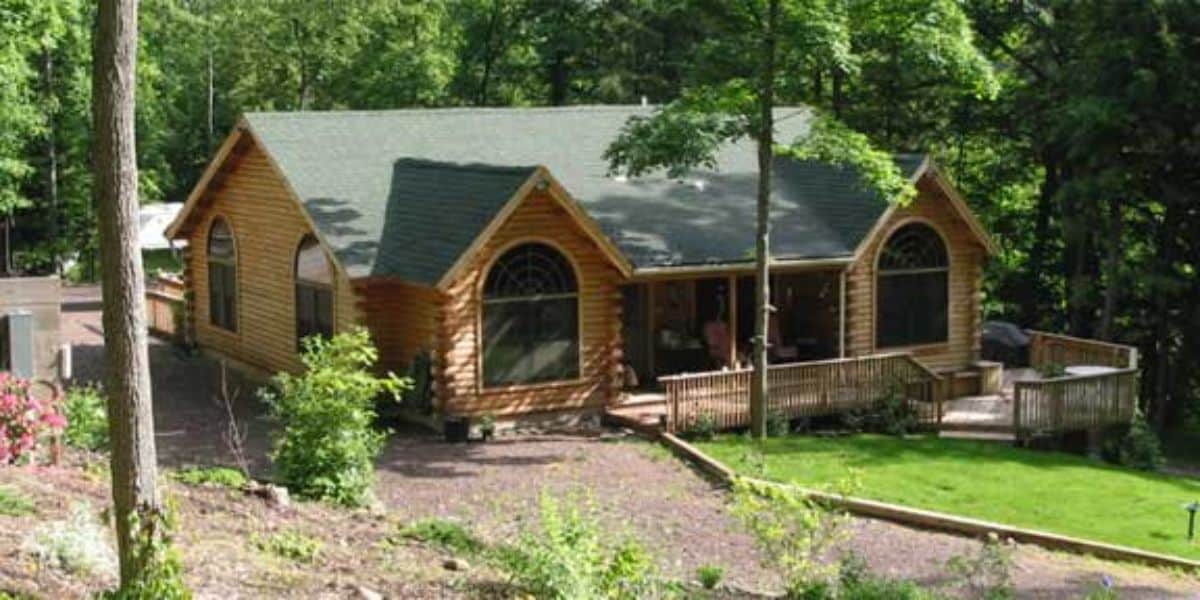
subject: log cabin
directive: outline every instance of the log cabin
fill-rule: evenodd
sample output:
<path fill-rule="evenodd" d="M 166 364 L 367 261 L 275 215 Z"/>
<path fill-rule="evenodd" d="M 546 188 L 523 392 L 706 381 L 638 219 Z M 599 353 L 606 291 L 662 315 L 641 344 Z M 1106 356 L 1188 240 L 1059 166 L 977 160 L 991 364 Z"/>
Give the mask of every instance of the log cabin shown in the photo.
<path fill-rule="evenodd" d="M 642 393 L 659 393 L 662 381 L 678 373 L 734 371 L 746 365 L 753 334 L 753 266 L 756 160 L 753 142 L 730 143 L 720 150 L 716 166 L 675 178 L 660 174 L 634 178 L 611 174 L 603 153 L 632 116 L 651 114 L 649 107 L 591 106 L 556 108 L 487 108 L 246 114 L 223 143 L 166 235 L 185 242 L 186 329 L 189 339 L 207 351 L 259 372 L 298 371 L 300 339 L 365 326 L 379 349 L 382 369 L 415 373 L 428 382 L 418 406 L 437 417 L 594 413 Z M 924 369 L 971 386 L 979 377 L 982 270 L 996 246 L 953 186 L 928 156 L 905 153 L 895 161 L 919 191 L 916 199 L 903 207 L 869 190 L 852 169 L 784 156 L 774 158 L 770 345 L 773 364 L 904 354 Z M 786 143 L 805 134 L 809 120 L 805 108 L 777 109 L 777 140 Z"/>

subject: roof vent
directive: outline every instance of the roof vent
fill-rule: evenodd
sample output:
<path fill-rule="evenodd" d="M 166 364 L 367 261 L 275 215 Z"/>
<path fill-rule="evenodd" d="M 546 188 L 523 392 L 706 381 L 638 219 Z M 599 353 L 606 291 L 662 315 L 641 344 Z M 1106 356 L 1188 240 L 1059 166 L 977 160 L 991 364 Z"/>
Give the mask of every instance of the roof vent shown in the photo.
<path fill-rule="evenodd" d="M 648 107 L 649 105 L 648 97 L 644 95 L 642 95 L 640 100 L 642 108 L 643 107 Z"/>

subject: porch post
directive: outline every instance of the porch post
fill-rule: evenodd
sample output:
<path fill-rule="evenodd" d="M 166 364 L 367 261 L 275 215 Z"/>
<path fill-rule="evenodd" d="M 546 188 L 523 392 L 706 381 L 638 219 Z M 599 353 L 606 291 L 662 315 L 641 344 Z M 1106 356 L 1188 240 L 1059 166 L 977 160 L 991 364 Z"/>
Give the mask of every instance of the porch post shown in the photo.
<path fill-rule="evenodd" d="M 729 275 L 727 288 L 729 297 L 728 307 L 729 331 L 728 333 L 730 340 L 728 364 L 731 369 L 737 368 L 737 351 L 738 329 L 737 317 L 738 313 L 738 307 L 737 302 L 738 296 L 736 288 L 737 284 L 737 273 Z"/>
<path fill-rule="evenodd" d="M 846 358 L 846 291 L 847 285 L 846 268 L 843 268 L 839 273 L 839 358 Z"/>

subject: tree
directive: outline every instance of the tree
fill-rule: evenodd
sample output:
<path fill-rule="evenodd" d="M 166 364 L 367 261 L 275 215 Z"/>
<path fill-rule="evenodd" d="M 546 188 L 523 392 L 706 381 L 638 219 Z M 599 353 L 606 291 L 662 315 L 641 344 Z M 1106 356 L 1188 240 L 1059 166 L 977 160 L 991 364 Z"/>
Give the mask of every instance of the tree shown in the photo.
<path fill-rule="evenodd" d="M 757 143 L 758 175 L 756 206 L 754 371 L 750 407 L 752 435 L 766 436 L 768 329 L 772 308 L 769 304 L 771 167 L 776 154 L 784 151 L 800 158 L 825 160 L 858 168 L 868 182 L 888 198 L 905 201 L 916 192 L 901 175 L 889 155 L 873 148 L 865 136 L 854 132 L 827 115 L 815 116 L 807 138 L 787 141 L 784 148 L 777 147 L 773 132 L 777 89 L 795 88 L 792 74 L 809 71 L 813 65 L 824 65 L 848 74 L 855 69 L 850 42 L 851 24 L 841 3 L 812 0 L 757 0 L 743 3 L 699 2 L 696 7 L 711 21 L 712 37 L 703 45 L 697 61 L 696 84 L 681 97 L 648 118 L 633 117 L 607 152 L 611 168 L 635 177 L 665 166 L 673 177 L 696 167 L 714 167 L 716 152 L 723 144 L 748 136 Z"/>
<path fill-rule="evenodd" d="M 162 520 L 162 508 L 158 492 L 149 358 L 147 348 L 142 258 L 138 246 L 138 174 L 135 144 L 135 78 L 137 58 L 137 0 L 105 0 L 99 3 L 93 53 L 93 93 L 95 198 L 99 219 L 101 262 L 104 277 L 103 294 L 103 320 L 106 355 L 106 390 L 109 395 L 112 487 L 120 563 L 122 588 L 129 588 L 143 579 L 143 572 L 151 568 L 144 547 Z"/>

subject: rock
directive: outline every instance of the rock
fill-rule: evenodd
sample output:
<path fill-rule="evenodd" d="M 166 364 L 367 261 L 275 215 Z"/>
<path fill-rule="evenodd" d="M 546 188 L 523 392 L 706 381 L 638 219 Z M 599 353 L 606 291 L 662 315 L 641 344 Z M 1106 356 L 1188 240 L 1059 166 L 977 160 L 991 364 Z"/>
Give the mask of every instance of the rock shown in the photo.
<path fill-rule="evenodd" d="M 443 561 L 443 566 L 446 570 L 453 571 L 465 571 L 469 569 L 469 564 L 464 560 L 456 558 L 448 558 Z"/>
<path fill-rule="evenodd" d="M 355 591 L 356 597 L 362 600 L 383 600 L 383 596 L 379 593 L 367 587 L 359 585 L 355 587 Z"/>

